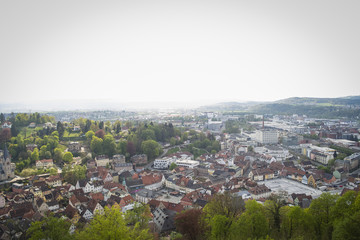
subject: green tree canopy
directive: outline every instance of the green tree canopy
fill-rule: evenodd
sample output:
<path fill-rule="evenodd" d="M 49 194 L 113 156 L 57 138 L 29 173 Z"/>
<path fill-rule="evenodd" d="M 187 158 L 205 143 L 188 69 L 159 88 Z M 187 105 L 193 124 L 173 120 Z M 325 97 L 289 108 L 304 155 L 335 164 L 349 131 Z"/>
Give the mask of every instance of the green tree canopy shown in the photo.
<path fill-rule="evenodd" d="M 30 240 L 40 240 L 44 239 L 55 240 L 68 240 L 73 239 L 69 232 L 69 229 L 71 225 L 71 223 L 61 218 L 53 217 L 54 216 L 50 216 L 43 219 L 45 220 L 33 222 L 30 227 L 27 231 L 27 236 L 28 236 Z"/>
<path fill-rule="evenodd" d="M 87 227 L 82 231 L 78 232 L 76 235 L 76 239 L 81 240 L 90 240 L 107 239 L 138 240 L 148 240 L 153 239 L 153 235 L 149 233 L 149 228 L 142 228 L 140 222 L 138 222 L 133 226 L 128 226 L 128 222 L 126 221 L 123 213 L 118 209 L 105 207 L 103 215 L 97 214 Z"/>
<path fill-rule="evenodd" d="M 103 139 L 100 138 L 96 136 L 93 136 L 91 141 L 90 148 L 92 152 L 98 155 L 103 153 Z"/>
<path fill-rule="evenodd" d="M 116 152 L 116 144 L 113 136 L 109 134 L 106 134 L 103 141 L 103 153 L 110 157 L 112 157 Z"/>
<path fill-rule="evenodd" d="M 147 155 L 149 159 L 154 159 L 161 154 L 162 150 L 161 146 L 156 141 L 152 140 L 147 140 L 143 142 L 142 143 L 141 147 L 143 152 Z"/>
<path fill-rule="evenodd" d="M 69 163 L 73 161 L 73 154 L 70 152 L 66 152 L 65 154 L 64 152 L 62 159 L 65 163 Z"/>

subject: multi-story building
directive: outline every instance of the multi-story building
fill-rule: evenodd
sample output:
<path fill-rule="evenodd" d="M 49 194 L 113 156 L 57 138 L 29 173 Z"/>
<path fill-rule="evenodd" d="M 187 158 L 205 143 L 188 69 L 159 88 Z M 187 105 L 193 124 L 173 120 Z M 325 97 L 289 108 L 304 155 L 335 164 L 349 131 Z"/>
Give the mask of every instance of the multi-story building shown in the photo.
<path fill-rule="evenodd" d="M 349 171 L 352 171 L 358 168 L 359 167 L 360 153 L 358 152 L 344 158 L 345 165 L 346 165 Z"/>
<path fill-rule="evenodd" d="M 142 154 L 138 155 L 135 155 L 131 157 L 131 162 L 136 165 L 141 165 L 139 166 L 147 164 L 148 159 L 147 156 L 148 155 Z"/>
<path fill-rule="evenodd" d="M 302 149 L 302 154 L 307 156 L 308 157 L 313 160 L 321 163 L 327 165 L 329 161 L 329 160 L 334 159 L 334 156 L 335 150 L 327 147 L 321 147 L 315 146 L 311 144 L 303 144 L 301 145 Z"/>
<path fill-rule="evenodd" d="M 156 159 L 155 158 L 154 164 L 154 168 L 159 169 L 167 169 L 170 165 L 176 161 L 176 158 L 174 157 L 164 157 L 166 158 Z"/>
<path fill-rule="evenodd" d="M 193 168 L 199 165 L 199 161 L 193 160 L 183 159 L 179 159 L 177 160 L 176 161 L 176 165 L 178 166 L 182 166 L 190 168 Z"/>
<path fill-rule="evenodd" d="M 260 143 L 263 144 L 277 144 L 278 142 L 278 133 L 276 130 L 268 129 L 260 129 L 262 130 L 257 130 L 256 133 L 255 140 Z"/>
<path fill-rule="evenodd" d="M 95 158 L 96 166 L 99 167 L 105 167 L 109 165 L 110 163 L 110 161 L 108 157 L 104 155 L 100 155 Z"/>

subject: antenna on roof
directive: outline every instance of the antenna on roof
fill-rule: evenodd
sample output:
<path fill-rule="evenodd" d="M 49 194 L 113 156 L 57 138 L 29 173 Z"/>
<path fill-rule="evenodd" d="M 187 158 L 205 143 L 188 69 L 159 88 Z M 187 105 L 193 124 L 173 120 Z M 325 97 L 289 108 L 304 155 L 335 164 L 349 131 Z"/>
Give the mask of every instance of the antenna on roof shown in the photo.
<path fill-rule="evenodd" d="M 264 116 L 263 114 L 262 125 L 263 130 L 264 128 Z"/>

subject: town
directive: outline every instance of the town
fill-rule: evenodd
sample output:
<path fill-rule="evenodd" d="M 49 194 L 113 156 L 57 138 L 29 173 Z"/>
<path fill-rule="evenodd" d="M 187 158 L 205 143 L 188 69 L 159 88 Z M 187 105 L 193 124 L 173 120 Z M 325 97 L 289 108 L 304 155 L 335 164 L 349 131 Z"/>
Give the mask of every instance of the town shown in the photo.
<path fill-rule="evenodd" d="M 360 156 L 360 127 L 358 119 L 320 119 L 303 115 L 241 114 L 229 114 L 213 111 L 189 111 L 170 111 L 148 113 L 100 111 L 92 114 L 70 113 L 41 114 L 37 113 L 1 114 L 1 125 L 0 178 L 1 182 L 0 209 L 0 239 L 25 239 L 30 237 L 28 230 L 32 224 L 52 216 L 66 221 L 70 235 L 87 226 L 98 215 L 102 215 L 109 209 L 116 209 L 125 214 L 136 210 L 141 206 L 148 206 L 150 211 L 146 224 L 150 232 L 169 239 L 176 239 L 173 234 L 180 231 L 176 223 L 177 216 L 187 210 L 204 208 L 218 195 L 230 196 L 245 202 L 255 201 L 262 205 L 276 196 L 288 206 L 297 206 L 305 210 L 324 193 L 340 197 L 350 191 L 359 192 L 360 174 L 359 164 Z"/>

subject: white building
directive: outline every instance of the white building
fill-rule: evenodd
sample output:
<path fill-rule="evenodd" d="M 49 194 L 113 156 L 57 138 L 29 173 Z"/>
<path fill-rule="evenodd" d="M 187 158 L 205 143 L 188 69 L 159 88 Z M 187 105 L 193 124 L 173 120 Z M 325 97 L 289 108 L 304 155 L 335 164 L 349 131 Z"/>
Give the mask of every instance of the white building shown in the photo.
<path fill-rule="evenodd" d="M 260 129 L 262 130 L 257 130 L 256 133 L 255 140 L 260 143 L 263 144 L 277 144 L 278 142 L 278 133 L 276 130 L 266 129 Z"/>
<path fill-rule="evenodd" d="M 159 169 L 165 169 L 170 168 L 168 167 L 172 164 L 170 163 L 176 162 L 177 157 L 164 157 L 166 158 L 156 159 L 155 158 L 154 164 L 154 168 Z"/>
<path fill-rule="evenodd" d="M 182 159 L 178 159 L 180 160 L 176 160 L 176 165 L 178 166 L 182 166 L 190 168 L 193 168 L 199 165 L 199 161 L 194 160 Z"/>

